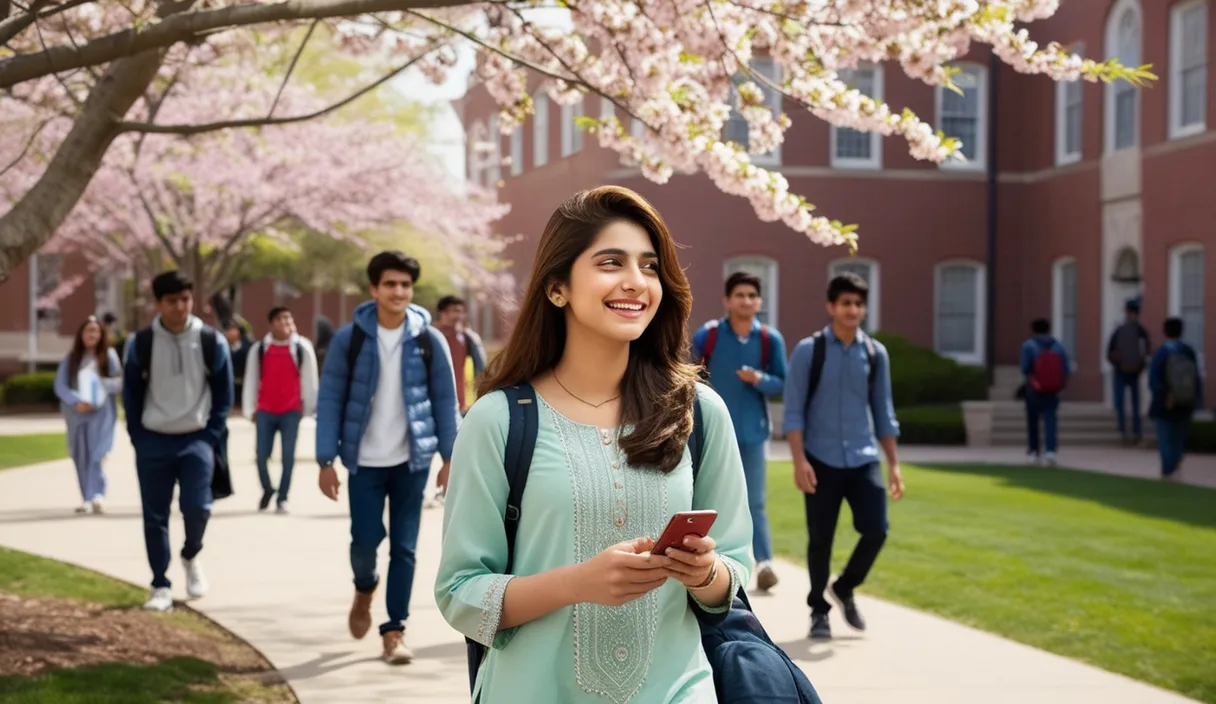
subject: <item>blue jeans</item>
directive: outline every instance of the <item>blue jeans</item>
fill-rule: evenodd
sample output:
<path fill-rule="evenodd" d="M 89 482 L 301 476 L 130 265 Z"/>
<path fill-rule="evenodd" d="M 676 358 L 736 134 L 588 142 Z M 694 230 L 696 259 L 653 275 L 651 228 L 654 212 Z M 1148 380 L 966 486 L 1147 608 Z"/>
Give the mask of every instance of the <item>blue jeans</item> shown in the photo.
<path fill-rule="evenodd" d="M 1059 401 L 1058 396 L 1046 396 L 1038 395 L 1028 390 L 1026 397 L 1026 411 L 1028 438 L 1028 452 L 1035 455 L 1040 454 L 1040 446 L 1039 423 L 1041 418 L 1044 428 L 1046 452 L 1054 454 L 1057 450 L 1058 425 L 1057 416 Z"/>
<path fill-rule="evenodd" d="M 1125 390 L 1130 389 L 1131 401 L 1132 435 L 1136 438 L 1142 437 L 1140 389 L 1140 374 L 1127 374 L 1115 368 L 1112 373 L 1114 408 L 1117 416 L 1118 428 L 1121 435 L 1127 438 L 1125 411 Z"/>
<path fill-rule="evenodd" d="M 1189 420 L 1168 420 L 1156 419 L 1155 424 L 1157 441 L 1161 463 L 1162 476 L 1170 476 L 1177 470 L 1183 459 L 1185 444 L 1190 422 Z"/>
<path fill-rule="evenodd" d="M 389 523 L 390 555 L 385 600 L 389 619 L 380 626 L 380 633 L 403 630 L 407 619 L 416 563 L 415 554 L 424 493 L 429 475 L 427 471 L 411 472 L 407 463 L 394 467 L 361 467 L 350 476 L 348 489 L 351 519 L 351 539 L 350 558 L 356 591 L 367 593 L 375 589 L 379 581 L 376 567 L 378 547 L 387 535 L 383 518 L 386 498 L 389 505 Z"/>
<path fill-rule="evenodd" d="M 811 588 L 806 601 L 813 613 L 828 613 L 832 607 L 823 594 L 828 586 L 833 543 L 842 502 L 848 502 L 852 514 L 854 528 L 861 536 L 834 586 L 836 593 L 846 600 L 864 582 L 885 542 L 889 527 L 887 515 L 887 492 L 878 462 L 855 468 L 838 468 L 825 464 L 807 454 L 816 475 L 817 483 L 816 493 L 803 495 L 808 535 L 807 557 Z"/>
<path fill-rule="evenodd" d="M 279 485 L 277 502 L 281 505 L 287 502 L 294 465 L 295 451 L 301 417 L 300 411 L 293 411 L 281 414 L 271 414 L 264 411 L 258 411 L 256 417 L 257 438 L 256 443 L 257 465 L 260 480 L 264 493 L 268 494 L 274 491 L 269 474 L 268 461 L 273 450 L 275 434 L 281 432 L 281 457 L 282 471 Z"/>
<path fill-rule="evenodd" d="M 766 474 L 767 470 L 766 451 L 766 443 L 740 444 L 739 448 L 744 469 L 749 509 L 753 525 L 753 553 L 756 561 L 772 560 L 771 536 L 766 511 Z"/>
<path fill-rule="evenodd" d="M 170 560 L 169 516 L 175 485 L 180 485 L 179 506 L 184 521 L 185 541 L 180 557 L 191 560 L 202 550 L 202 543 L 212 506 L 211 480 L 214 469 L 214 449 L 204 440 L 185 437 L 175 453 L 163 456 L 145 456 L 136 449 L 136 465 L 141 497 L 145 543 L 148 560 L 153 574 L 152 588 L 172 586 L 166 575 Z"/>

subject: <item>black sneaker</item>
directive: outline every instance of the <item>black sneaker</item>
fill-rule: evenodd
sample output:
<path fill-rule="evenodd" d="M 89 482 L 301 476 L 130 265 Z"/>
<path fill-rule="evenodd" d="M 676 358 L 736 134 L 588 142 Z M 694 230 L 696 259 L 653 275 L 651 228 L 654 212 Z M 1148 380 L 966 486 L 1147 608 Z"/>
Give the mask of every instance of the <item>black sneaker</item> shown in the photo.
<path fill-rule="evenodd" d="M 832 638 L 831 629 L 828 614 L 824 613 L 813 613 L 811 616 L 811 622 L 809 638 L 813 640 L 827 640 Z"/>
<path fill-rule="evenodd" d="M 259 511 L 264 511 L 267 509 L 275 495 L 275 489 L 266 489 L 263 493 L 259 503 Z"/>
<path fill-rule="evenodd" d="M 844 613 L 845 619 L 849 626 L 858 631 L 864 631 L 866 628 L 866 624 L 859 611 L 852 596 L 844 598 L 839 595 L 835 588 L 835 583 L 828 590 L 829 597 L 841 608 Z"/>

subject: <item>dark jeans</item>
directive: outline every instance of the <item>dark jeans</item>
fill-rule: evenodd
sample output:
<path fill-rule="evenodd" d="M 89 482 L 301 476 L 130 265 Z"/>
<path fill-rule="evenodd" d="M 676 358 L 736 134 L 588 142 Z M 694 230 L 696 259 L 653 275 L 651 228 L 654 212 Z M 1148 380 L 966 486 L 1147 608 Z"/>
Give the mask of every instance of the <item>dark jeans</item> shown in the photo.
<path fill-rule="evenodd" d="M 1156 419 L 1155 424 L 1157 441 L 1161 463 L 1162 476 L 1170 476 L 1177 470 L 1184 456 L 1185 443 L 1190 423 L 1190 420 L 1168 420 Z"/>
<path fill-rule="evenodd" d="M 1025 401 L 1026 411 L 1028 442 L 1028 453 L 1038 455 L 1041 448 L 1039 430 L 1040 418 L 1044 428 L 1046 453 L 1055 453 L 1057 449 L 1058 426 L 1057 415 L 1059 404 L 1059 396 L 1048 396 L 1038 395 L 1028 390 Z"/>
<path fill-rule="evenodd" d="M 349 478 L 349 491 L 351 522 L 351 539 L 350 558 L 356 590 L 366 593 L 375 589 L 380 579 L 376 571 L 377 549 L 386 536 L 384 509 L 386 498 L 389 505 L 389 527 L 387 533 L 391 544 L 385 600 L 389 619 L 380 628 L 380 633 L 403 630 L 407 619 L 416 563 L 415 554 L 423 497 L 429 474 L 425 471 L 411 472 L 408 463 L 394 467 L 360 467 Z"/>
<path fill-rule="evenodd" d="M 842 598 L 850 598 L 855 589 L 863 583 L 884 544 L 888 531 L 886 491 L 879 462 L 855 468 L 837 468 L 825 464 L 807 454 L 817 477 L 816 493 L 804 495 L 808 537 L 807 555 L 811 587 L 807 602 L 813 613 L 827 613 L 832 607 L 824 597 L 830 575 L 832 548 L 842 501 L 847 501 L 853 515 L 853 524 L 860 538 L 844 570 L 835 583 L 835 589 Z"/>
<path fill-rule="evenodd" d="M 257 444 L 257 467 L 262 488 L 265 493 L 273 491 L 267 463 L 273 450 L 275 434 L 281 433 L 281 457 L 282 471 L 279 485 L 277 503 L 282 504 L 287 502 L 294 464 L 294 457 L 301 415 L 300 411 L 293 411 L 281 414 L 271 414 L 260 410 L 256 415 Z"/>
<path fill-rule="evenodd" d="M 1125 392 L 1130 389 L 1131 401 L 1132 436 L 1139 439 L 1142 435 L 1140 383 L 1140 374 L 1127 374 L 1115 368 L 1112 374 L 1114 408 L 1116 412 L 1119 432 L 1123 437 L 1127 437 L 1125 411 Z"/>
<path fill-rule="evenodd" d="M 211 484 L 214 467 L 214 450 L 205 440 L 183 438 L 181 446 L 176 453 L 164 456 L 146 457 L 137 450 L 136 456 L 137 474 L 140 486 L 145 543 L 149 564 L 153 573 L 152 588 L 170 587 L 171 583 L 166 574 L 170 560 L 169 515 L 175 485 L 180 485 L 179 508 L 183 516 L 185 531 L 185 540 L 180 557 L 191 560 L 201 551 L 206 527 L 210 516 L 212 501 Z"/>

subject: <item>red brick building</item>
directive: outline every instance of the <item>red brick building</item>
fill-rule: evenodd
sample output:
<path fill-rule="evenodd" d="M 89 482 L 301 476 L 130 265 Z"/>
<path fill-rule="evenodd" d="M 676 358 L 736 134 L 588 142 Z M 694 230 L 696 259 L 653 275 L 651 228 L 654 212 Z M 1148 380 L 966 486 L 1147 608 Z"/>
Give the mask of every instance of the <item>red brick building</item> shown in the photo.
<path fill-rule="evenodd" d="M 1077 362 L 1072 398 L 1099 401 L 1109 396 L 1103 350 L 1128 298 L 1142 296 L 1145 323 L 1158 343 L 1163 318 L 1178 314 L 1186 320 L 1187 338 L 1201 350 L 1216 351 L 1216 325 L 1203 325 L 1216 301 L 1216 277 L 1204 274 L 1216 251 L 1216 130 L 1216 93 L 1211 70 L 1216 19 L 1208 0 L 1068 0 L 1054 17 L 1030 27 L 1036 41 L 1056 40 L 1093 59 L 1117 56 L 1127 65 L 1152 64 L 1160 80 L 1141 90 L 1127 84 L 1057 84 L 1044 77 L 1018 74 L 1001 63 L 993 74 L 982 46 L 961 62 L 963 97 L 908 79 L 896 65 L 865 67 L 851 75 L 852 84 L 965 140 L 970 163 L 941 166 L 913 159 L 902 140 L 838 130 L 786 103 L 794 123 L 778 153 L 758 159 L 783 171 L 793 190 L 817 204 L 822 214 L 860 225 L 860 255 L 817 246 L 778 223 L 760 223 L 744 200 L 719 193 L 704 176 L 675 176 L 664 186 L 647 181 L 574 127 L 573 116 L 604 110 L 599 98 L 565 108 L 537 95 L 538 115 L 498 142 L 499 154 L 513 157 L 509 168 L 470 152 L 470 179 L 489 184 L 501 180 L 500 197 L 513 206 L 500 231 L 526 236 L 509 250 L 518 278 L 526 279 L 536 239 L 557 202 L 577 189 L 612 183 L 636 189 L 656 205 L 685 249 L 680 252 L 695 294 L 695 323 L 720 314 L 723 275 L 735 269 L 751 269 L 765 280 L 765 316 L 793 342 L 823 325 L 822 301 L 829 273 L 848 267 L 868 278 L 872 291 L 870 326 L 899 333 L 968 364 L 989 364 L 988 326 L 996 332 L 991 360 L 999 372 L 1011 368 L 1033 317 L 1049 317 Z M 482 87 L 473 85 L 459 107 L 471 143 L 495 134 L 492 101 Z M 989 252 L 989 166 L 993 172 L 995 249 Z M 729 125 L 733 136 L 746 138 L 746 124 Z M 773 73 L 772 63 L 758 59 L 756 69 Z M 989 128 L 996 117 L 994 149 L 989 150 Z"/>

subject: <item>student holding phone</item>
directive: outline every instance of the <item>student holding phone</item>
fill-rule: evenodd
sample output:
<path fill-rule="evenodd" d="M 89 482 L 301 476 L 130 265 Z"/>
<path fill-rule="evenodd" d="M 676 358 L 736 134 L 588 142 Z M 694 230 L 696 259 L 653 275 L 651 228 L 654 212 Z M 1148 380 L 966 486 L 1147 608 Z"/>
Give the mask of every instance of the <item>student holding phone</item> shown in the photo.
<path fill-rule="evenodd" d="M 477 674 L 474 697 L 481 702 L 632 702 L 715 701 L 713 673 L 702 648 L 695 608 L 710 613 L 726 612 L 737 589 L 750 580 L 752 531 L 742 464 L 729 412 L 719 395 L 698 381 L 698 368 L 685 362 L 691 295 L 670 234 L 655 208 L 629 189 L 603 186 L 577 194 L 558 207 L 544 231 L 518 319 L 507 347 L 491 364 L 456 440 L 444 518 L 443 552 L 434 592 L 441 612 L 454 628 L 490 649 Z M 522 501 L 512 569 L 507 571 L 508 544 L 503 521 L 509 496 L 504 457 L 510 418 L 505 388 L 527 383 L 536 390 L 538 431 Z M 661 554 L 652 551 L 675 513 L 716 510 L 713 522 L 692 513 L 682 543 Z M 703 419 L 704 452 L 694 488 L 688 440 L 698 399 Z"/>

